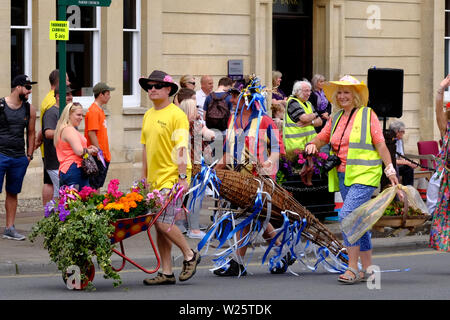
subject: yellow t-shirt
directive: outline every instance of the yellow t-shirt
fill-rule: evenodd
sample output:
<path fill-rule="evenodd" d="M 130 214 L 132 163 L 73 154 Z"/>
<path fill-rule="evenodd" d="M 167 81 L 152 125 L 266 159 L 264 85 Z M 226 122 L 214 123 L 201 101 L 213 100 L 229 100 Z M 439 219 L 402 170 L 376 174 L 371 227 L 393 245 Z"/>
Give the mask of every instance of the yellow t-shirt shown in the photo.
<path fill-rule="evenodd" d="M 49 92 L 43 100 L 40 107 L 40 120 L 41 128 L 42 130 L 43 120 L 43 116 L 46 111 L 50 108 L 56 104 L 56 99 L 54 94 L 54 90 L 50 90 Z M 40 148 L 42 159 L 44 156 L 44 144 L 41 144 Z"/>
<path fill-rule="evenodd" d="M 166 107 L 160 110 L 150 109 L 144 114 L 141 135 L 141 143 L 145 145 L 146 149 L 147 163 L 147 180 L 155 188 L 159 190 L 166 188 L 171 189 L 174 184 L 178 182 L 178 167 L 177 163 L 178 157 L 178 149 L 185 146 L 187 153 L 187 181 L 190 183 L 192 165 L 191 165 L 188 147 L 189 141 L 189 123 L 186 114 L 175 104 L 171 103 Z"/>

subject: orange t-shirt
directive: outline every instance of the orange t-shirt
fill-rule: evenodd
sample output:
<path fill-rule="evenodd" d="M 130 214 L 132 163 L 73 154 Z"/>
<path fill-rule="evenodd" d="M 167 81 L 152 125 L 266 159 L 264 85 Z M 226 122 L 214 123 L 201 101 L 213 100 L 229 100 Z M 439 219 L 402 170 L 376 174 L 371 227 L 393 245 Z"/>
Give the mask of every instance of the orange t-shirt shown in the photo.
<path fill-rule="evenodd" d="M 109 147 L 107 129 L 107 123 L 105 114 L 102 108 L 101 108 L 94 102 L 89 108 L 85 116 L 85 125 L 84 134 L 87 140 L 88 145 L 93 145 L 88 135 L 88 131 L 95 131 L 98 141 L 100 147 L 103 152 L 104 157 L 107 162 L 110 162 L 111 158 Z"/>
<path fill-rule="evenodd" d="M 343 135 L 340 150 L 339 145 L 341 138 L 342 134 L 348 120 L 348 115 L 342 115 L 333 135 L 330 142 L 331 128 L 331 117 L 327 122 L 325 126 L 318 135 L 317 138 L 327 143 L 331 142 L 331 149 L 335 152 L 339 149 L 339 152 L 337 155 L 341 160 L 341 164 L 337 167 L 337 171 L 341 172 L 345 172 L 346 160 L 348 152 L 350 135 L 356 113 L 355 111 Z M 379 121 L 374 111 L 371 109 L 371 134 L 373 146 L 379 143 L 385 141 L 382 129 Z"/>

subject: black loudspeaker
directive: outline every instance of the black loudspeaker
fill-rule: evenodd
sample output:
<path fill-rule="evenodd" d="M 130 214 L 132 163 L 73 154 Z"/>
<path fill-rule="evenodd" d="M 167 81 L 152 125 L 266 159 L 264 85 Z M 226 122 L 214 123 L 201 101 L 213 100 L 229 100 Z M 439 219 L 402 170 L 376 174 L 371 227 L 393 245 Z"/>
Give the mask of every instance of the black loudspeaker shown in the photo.
<path fill-rule="evenodd" d="M 369 91 L 369 99 L 368 106 L 374 110 L 378 117 L 388 118 L 389 117 L 401 118 L 403 109 L 403 92 L 404 72 L 402 69 L 382 68 L 372 68 L 368 70 L 367 84 Z"/>

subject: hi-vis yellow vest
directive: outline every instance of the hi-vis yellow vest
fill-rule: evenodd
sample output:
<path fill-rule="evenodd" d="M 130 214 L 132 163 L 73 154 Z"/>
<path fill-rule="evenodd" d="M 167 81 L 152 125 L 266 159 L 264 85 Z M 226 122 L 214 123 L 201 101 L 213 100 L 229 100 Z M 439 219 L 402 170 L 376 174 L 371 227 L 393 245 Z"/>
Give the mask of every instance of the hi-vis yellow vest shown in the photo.
<path fill-rule="evenodd" d="M 344 184 L 348 186 L 355 184 L 359 184 L 377 187 L 379 186 L 382 173 L 382 159 L 372 143 L 370 120 L 371 109 L 367 107 L 360 107 L 356 113 L 349 139 L 349 148 L 348 150 Z M 335 192 L 339 191 L 339 182 L 337 174 L 337 169 L 333 168 L 328 174 L 329 186 L 329 192 Z M 342 110 L 333 117 L 331 127 L 332 128 L 331 135 L 334 133 L 337 124 L 344 111 Z M 331 150 L 330 154 L 334 154 Z"/>
<path fill-rule="evenodd" d="M 290 96 L 287 101 L 286 107 L 285 118 L 285 122 L 283 128 L 283 141 L 285 148 L 286 152 L 288 152 L 297 149 L 304 149 L 306 144 L 314 138 L 317 134 L 314 128 L 314 126 L 310 125 L 303 127 L 299 127 L 289 116 L 287 111 L 287 107 L 290 101 L 293 100 L 297 101 L 304 109 L 306 114 L 313 114 L 312 108 L 309 102 L 303 103 L 298 99 L 292 96 Z"/>

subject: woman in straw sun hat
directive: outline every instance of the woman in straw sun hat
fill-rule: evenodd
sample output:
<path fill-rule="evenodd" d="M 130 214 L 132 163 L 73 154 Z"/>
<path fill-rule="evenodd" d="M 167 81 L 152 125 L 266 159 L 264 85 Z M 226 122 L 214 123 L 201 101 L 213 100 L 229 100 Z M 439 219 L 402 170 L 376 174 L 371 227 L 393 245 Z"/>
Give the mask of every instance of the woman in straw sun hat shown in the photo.
<path fill-rule="evenodd" d="M 327 98 L 338 110 L 330 118 L 323 129 L 306 147 L 307 154 L 315 154 L 323 146 L 331 142 L 331 155 L 334 155 L 333 167 L 328 174 L 330 192 L 340 192 L 344 202 L 339 215 L 340 222 L 347 215 L 364 203 L 370 200 L 375 189 L 379 186 L 382 173 L 382 162 L 386 165 L 385 174 L 393 185 L 398 184 L 396 172 L 393 167 L 389 151 L 386 146 L 382 130 L 375 112 L 366 106 L 368 101 L 369 94 L 367 86 L 352 76 L 346 75 L 338 81 L 331 81 L 325 84 L 323 89 Z M 365 280 L 367 275 L 365 270 L 372 264 L 372 253 L 371 234 L 369 230 L 356 243 L 349 243 L 345 234 L 343 233 L 344 244 L 347 249 L 349 260 L 348 269 L 337 280 L 349 284 Z M 358 258 L 361 258 L 362 270 L 358 270 Z"/>

